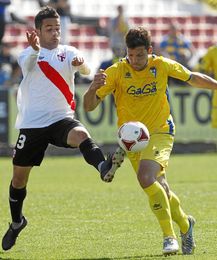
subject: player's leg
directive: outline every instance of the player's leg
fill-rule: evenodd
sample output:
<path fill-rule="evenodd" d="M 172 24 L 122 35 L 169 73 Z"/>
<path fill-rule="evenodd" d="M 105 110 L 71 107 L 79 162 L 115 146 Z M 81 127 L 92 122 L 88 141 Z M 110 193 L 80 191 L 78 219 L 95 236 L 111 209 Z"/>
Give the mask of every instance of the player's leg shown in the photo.
<path fill-rule="evenodd" d="M 12 180 L 10 184 L 9 191 L 9 202 L 12 222 L 9 227 L 2 240 L 2 247 L 4 250 L 8 250 L 13 247 L 20 232 L 24 229 L 27 224 L 27 221 L 22 212 L 23 204 L 27 191 L 26 187 L 27 185 L 29 176 L 32 166 L 36 165 L 40 165 L 44 155 L 44 152 L 47 146 L 46 139 L 46 134 L 43 130 L 39 130 L 25 129 L 26 130 L 21 130 L 14 150 L 13 167 L 13 175 Z"/>
<path fill-rule="evenodd" d="M 91 138 L 89 134 L 85 128 L 83 127 L 78 126 L 70 130 L 68 137 L 68 143 L 72 146 L 78 146 L 83 156 L 87 163 L 93 166 L 100 172 L 101 178 L 103 180 L 107 182 L 111 182 L 117 169 L 120 167 L 124 159 L 124 152 L 121 148 L 117 148 L 113 154 L 109 154 L 106 160 L 101 150 L 98 146 Z"/>
<path fill-rule="evenodd" d="M 194 250 L 196 246 L 193 234 L 193 230 L 195 222 L 195 220 L 192 216 L 188 215 L 186 215 L 182 208 L 180 204 L 180 200 L 174 192 L 170 191 L 170 196 L 169 200 L 170 204 L 172 217 L 173 219 L 178 225 L 180 229 L 181 240 L 182 246 L 182 253 L 186 255 L 194 254 Z"/>
<path fill-rule="evenodd" d="M 140 153 L 128 153 L 128 156 L 134 168 L 137 173 L 137 177 L 140 184 L 143 189 L 148 196 L 151 209 L 157 218 L 164 236 L 163 252 L 165 255 L 170 254 L 176 253 L 179 249 L 175 233 L 173 227 L 172 219 L 170 209 L 170 205 L 169 200 L 166 193 L 164 189 L 157 180 L 157 177 L 163 168 L 167 166 L 169 157 L 172 149 L 173 141 L 173 137 L 168 135 L 159 135 L 152 135 L 150 139 L 149 145 Z"/>
<path fill-rule="evenodd" d="M 166 192 L 169 199 L 171 214 L 173 221 L 176 222 L 180 229 L 181 236 L 182 242 L 182 250 L 183 254 L 193 254 L 194 250 L 196 246 L 193 235 L 193 230 L 195 222 L 195 219 L 191 216 L 186 214 L 182 208 L 180 204 L 180 201 L 177 195 L 172 191 L 170 189 L 167 181 L 165 175 L 162 175 L 158 177 L 158 182 L 162 185 Z"/>
<path fill-rule="evenodd" d="M 169 201 L 166 193 L 164 189 L 157 180 L 157 176 L 159 171 L 160 171 L 161 167 L 157 162 L 150 160 L 141 160 L 140 163 L 138 172 L 137 176 L 140 184 L 143 189 L 148 196 L 150 206 L 152 211 L 156 216 L 162 230 L 164 239 L 163 251 L 164 255 L 176 253 L 179 249 L 175 233 L 173 227 Z"/>
<path fill-rule="evenodd" d="M 180 201 L 177 195 L 172 191 L 171 191 L 167 181 L 165 175 L 162 175 L 157 178 L 158 181 L 162 186 L 166 192 L 169 199 L 171 214 L 173 221 L 177 223 L 180 228 L 181 232 L 186 233 L 188 230 L 189 226 L 188 217 L 183 210 L 180 204 Z"/>
<path fill-rule="evenodd" d="M 115 173 L 122 163 L 124 159 L 124 153 L 122 149 L 118 148 L 116 150 L 113 154 L 108 156 L 107 160 L 106 160 L 101 150 L 98 146 L 92 139 L 89 133 L 85 127 L 77 120 L 68 119 L 64 119 L 54 124 L 52 130 L 51 128 L 53 139 L 53 144 L 58 146 L 71 147 L 78 147 L 87 163 L 95 167 L 100 173 L 102 180 L 108 182 L 112 181 Z"/>
<path fill-rule="evenodd" d="M 8 250 L 15 244 L 18 234 L 24 229 L 27 224 L 27 220 L 26 219 L 23 215 L 22 210 L 23 206 L 23 202 L 26 196 L 26 187 L 31 167 L 24 167 L 14 166 L 13 176 L 9 189 L 9 202 L 12 221 L 12 222 L 9 226 L 9 228 L 5 234 L 2 240 L 2 247 L 4 250 Z"/>
<path fill-rule="evenodd" d="M 32 167 L 22 167 L 14 165 L 13 169 L 13 176 L 9 189 L 9 201 L 11 214 L 12 220 L 12 226 L 15 227 L 20 225 L 18 224 L 22 222 L 23 213 L 22 215 L 22 212 L 23 202 L 25 198 L 27 193 L 26 188 L 28 180 L 29 175 Z"/>

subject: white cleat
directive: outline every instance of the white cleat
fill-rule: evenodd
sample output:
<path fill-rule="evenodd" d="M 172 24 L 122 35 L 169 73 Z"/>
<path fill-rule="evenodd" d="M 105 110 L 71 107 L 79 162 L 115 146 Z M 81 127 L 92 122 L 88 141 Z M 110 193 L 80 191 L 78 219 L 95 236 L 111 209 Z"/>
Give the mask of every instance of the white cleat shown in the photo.
<path fill-rule="evenodd" d="M 165 256 L 172 255 L 176 254 L 179 250 L 179 246 L 177 240 L 175 238 L 171 237 L 165 237 L 163 243 L 163 255 Z"/>

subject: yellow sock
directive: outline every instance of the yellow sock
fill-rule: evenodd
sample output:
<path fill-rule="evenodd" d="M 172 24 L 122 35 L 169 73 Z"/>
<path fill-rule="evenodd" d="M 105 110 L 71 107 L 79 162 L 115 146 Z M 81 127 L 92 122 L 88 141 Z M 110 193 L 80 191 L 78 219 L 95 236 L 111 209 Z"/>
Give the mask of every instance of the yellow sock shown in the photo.
<path fill-rule="evenodd" d="M 166 237 L 172 237 L 176 238 L 172 224 L 172 220 L 170 211 L 170 207 L 168 198 L 165 191 L 161 185 L 157 182 L 154 182 L 152 185 L 147 188 L 144 189 L 149 198 L 149 202 L 152 210 L 159 222 L 161 228 L 163 232 L 163 236 Z"/>
<path fill-rule="evenodd" d="M 170 192 L 170 198 L 169 200 L 171 213 L 173 221 L 175 221 L 178 225 L 181 231 L 181 232 L 185 234 L 188 230 L 189 229 L 189 225 L 188 216 L 185 214 L 180 205 L 180 201 L 176 194 L 171 191 Z"/>

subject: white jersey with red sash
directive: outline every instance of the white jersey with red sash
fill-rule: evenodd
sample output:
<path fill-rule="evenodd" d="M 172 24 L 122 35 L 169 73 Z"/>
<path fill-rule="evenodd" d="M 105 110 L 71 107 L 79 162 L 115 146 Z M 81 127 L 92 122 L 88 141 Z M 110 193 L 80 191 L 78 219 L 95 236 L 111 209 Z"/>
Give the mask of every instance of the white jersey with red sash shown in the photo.
<path fill-rule="evenodd" d="M 74 47 L 63 45 L 59 45 L 57 48 L 50 50 L 42 48 L 38 52 L 29 47 L 24 50 L 18 58 L 18 62 L 22 70 L 23 78 L 18 89 L 17 103 L 18 107 L 18 113 L 15 126 L 19 129 L 24 128 L 38 128 L 45 127 L 67 117 L 74 117 L 75 106 L 74 95 L 74 75 L 77 69 L 70 64 L 75 56 L 81 56 L 80 52 Z"/>

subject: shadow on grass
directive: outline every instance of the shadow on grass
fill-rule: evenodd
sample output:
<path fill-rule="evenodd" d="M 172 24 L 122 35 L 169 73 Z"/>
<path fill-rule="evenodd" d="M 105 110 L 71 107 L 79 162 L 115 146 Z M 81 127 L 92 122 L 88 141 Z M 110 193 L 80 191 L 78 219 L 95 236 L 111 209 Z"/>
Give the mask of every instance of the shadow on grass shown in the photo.
<path fill-rule="evenodd" d="M 161 255 L 146 255 L 142 256 L 133 256 L 119 257 L 115 257 L 107 258 L 109 257 L 101 258 L 66 258 L 62 260 L 146 260 L 151 259 L 149 260 L 153 259 L 151 260 L 159 259 L 157 260 L 161 259 L 165 259 L 165 256 Z M 179 255 L 178 253 L 177 255 Z"/>
<path fill-rule="evenodd" d="M 164 259 L 165 259 L 165 256 L 161 255 L 146 255 L 142 256 L 134 256 L 118 257 L 114 257 L 108 258 L 110 257 L 98 258 L 66 258 L 60 260 L 149 260 L 147 259 L 152 260 L 159 259 L 157 260 Z M 12 258 L 14 257 L 9 258 L 0 256 L 0 260 L 29 260 L 31 259 L 23 258 Z M 175 254 L 178 255 L 182 255 L 180 254 Z"/>
<path fill-rule="evenodd" d="M 2 256 L 0 256 L 0 260 L 28 260 L 28 259 L 25 258 L 25 259 L 24 258 L 7 258 L 7 257 L 2 257 Z M 30 259 L 29 260 L 30 260 Z"/>

